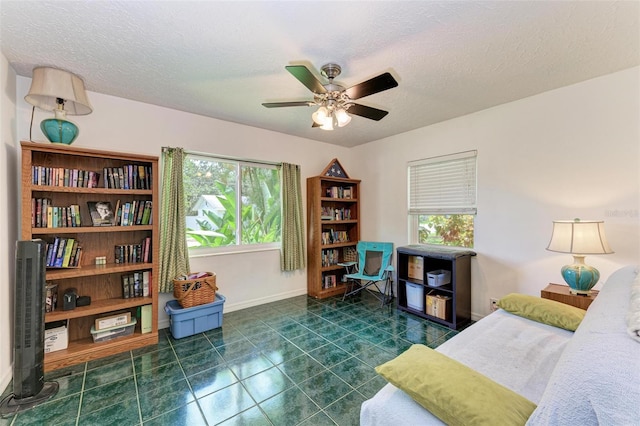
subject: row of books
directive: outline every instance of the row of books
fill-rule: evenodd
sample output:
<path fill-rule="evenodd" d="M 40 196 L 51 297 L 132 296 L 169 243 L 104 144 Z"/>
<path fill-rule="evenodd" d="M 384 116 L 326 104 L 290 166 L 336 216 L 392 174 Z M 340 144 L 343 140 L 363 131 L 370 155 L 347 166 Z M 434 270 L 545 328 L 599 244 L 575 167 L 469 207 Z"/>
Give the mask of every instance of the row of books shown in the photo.
<path fill-rule="evenodd" d="M 122 278 L 123 299 L 138 297 L 149 297 L 151 293 L 151 271 L 145 270 L 147 271 L 137 271 L 130 274 L 123 274 Z"/>
<path fill-rule="evenodd" d="M 323 245 L 337 243 L 346 242 L 350 241 L 349 239 L 349 235 L 347 231 L 341 231 L 332 230 L 328 231 L 323 231 L 321 237 Z"/>
<path fill-rule="evenodd" d="M 71 169 L 60 167 L 55 167 L 35 166 L 32 166 L 32 184 L 37 185 L 41 185 L 67 187 L 75 187 L 94 188 L 98 186 L 100 174 L 94 171 Z"/>
<path fill-rule="evenodd" d="M 339 258 L 340 252 L 338 249 L 337 249 L 330 249 L 321 251 L 322 265 L 324 267 L 334 265 L 340 262 Z"/>
<path fill-rule="evenodd" d="M 54 206 L 51 205 L 52 201 L 48 198 L 32 198 L 31 203 L 31 226 L 34 228 L 47 228 L 70 227 L 77 227 L 81 226 L 80 207 L 76 204 L 64 207 Z"/>
<path fill-rule="evenodd" d="M 323 289 L 325 289 L 332 288 L 337 286 L 337 280 L 336 275 L 324 275 L 323 278 Z"/>
<path fill-rule="evenodd" d="M 47 243 L 47 250 L 46 267 L 59 268 L 78 267 L 80 264 L 82 254 L 82 250 L 77 239 L 71 238 L 66 238 L 56 237 L 52 243 Z"/>
<path fill-rule="evenodd" d="M 119 199 L 116 206 L 115 226 L 149 225 L 152 224 L 152 201 L 148 200 L 134 200 L 131 202 L 127 202 L 121 203 Z"/>
<path fill-rule="evenodd" d="M 332 186 L 326 189 L 326 196 L 332 198 L 338 198 L 349 199 L 353 198 L 353 191 L 351 186 L 347 187 Z"/>
<path fill-rule="evenodd" d="M 321 211 L 321 220 L 351 220 L 351 212 L 349 208 L 335 208 L 324 206 Z"/>
<path fill-rule="evenodd" d="M 114 255 L 115 263 L 119 264 L 124 263 L 149 263 L 151 260 L 151 237 L 147 237 L 143 239 L 141 243 L 137 244 L 116 245 Z"/>
<path fill-rule="evenodd" d="M 107 167 L 103 169 L 104 176 L 103 183 L 105 188 L 128 189 L 151 189 L 152 177 L 152 167 L 148 165 L 141 165 L 132 164 L 128 165 L 124 165 L 121 167 Z"/>

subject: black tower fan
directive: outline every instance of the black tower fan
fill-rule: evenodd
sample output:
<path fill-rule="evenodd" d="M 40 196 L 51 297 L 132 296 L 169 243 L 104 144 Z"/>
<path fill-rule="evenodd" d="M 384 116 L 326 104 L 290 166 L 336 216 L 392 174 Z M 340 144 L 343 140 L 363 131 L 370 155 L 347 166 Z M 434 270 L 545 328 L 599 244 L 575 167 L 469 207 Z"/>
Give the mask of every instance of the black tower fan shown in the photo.
<path fill-rule="evenodd" d="M 5 417 L 30 408 L 45 401 L 54 395 L 58 389 L 58 382 L 44 382 L 44 335 L 46 252 L 46 243 L 40 239 L 16 242 L 16 268 L 14 304 L 14 344 L 13 393 L 6 397 L 0 404 L 0 414 Z"/>

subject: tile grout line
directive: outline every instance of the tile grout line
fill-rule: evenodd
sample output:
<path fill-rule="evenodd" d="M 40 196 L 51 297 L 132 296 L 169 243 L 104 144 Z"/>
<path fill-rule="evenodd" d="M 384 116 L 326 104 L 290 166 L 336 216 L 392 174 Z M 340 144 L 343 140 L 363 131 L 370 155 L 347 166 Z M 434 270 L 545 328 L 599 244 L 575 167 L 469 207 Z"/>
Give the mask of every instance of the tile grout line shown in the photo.
<path fill-rule="evenodd" d="M 85 388 L 86 376 L 88 369 L 88 363 L 85 363 L 84 367 L 83 378 L 81 388 L 79 401 L 77 413 L 76 418 L 76 426 L 79 426 L 81 411 L 83 399 Z"/>
<path fill-rule="evenodd" d="M 132 351 L 129 351 L 130 355 L 130 359 L 132 364 L 133 374 L 134 385 L 136 394 L 136 401 L 137 403 L 138 413 L 140 425 L 143 425 L 143 421 L 140 402 L 140 398 L 138 386 L 137 381 L 136 369 L 135 365 L 134 358 Z"/>

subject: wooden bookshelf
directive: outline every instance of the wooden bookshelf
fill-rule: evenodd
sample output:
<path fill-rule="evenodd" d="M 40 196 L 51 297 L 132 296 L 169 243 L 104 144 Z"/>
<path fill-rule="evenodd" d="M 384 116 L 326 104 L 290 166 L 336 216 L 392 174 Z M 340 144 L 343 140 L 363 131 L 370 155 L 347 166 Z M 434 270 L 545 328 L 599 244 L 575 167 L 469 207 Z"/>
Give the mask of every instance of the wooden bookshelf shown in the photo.
<path fill-rule="evenodd" d="M 337 264 L 345 261 L 346 248 L 355 250 L 360 234 L 359 180 L 345 178 L 322 176 L 307 178 L 307 227 L 308 295 L 317 298 L 324 298 L 344 293 L 346 285 L 342 282 L 342 278 L 347 269 Z"/>
<path fill-rule="evenodd" d="M 81 264 L 73 268 L 47 268 L 46 283 L 57 284 L 58 304 L 55 310 L 45 314 L 45 324 L 61 321 L 67 321 L 69 342 L 66 349 L 45 354 L 45 371 L 56 369 L 127 351 L 158 342 L 158 259 L 159 255 L 158 214 L 158 157 L 145 155 L 105 151 L 58 144 L 21 142 L 21 175 L 21 238 L 25 240 L 38 238 L 50 243 L 57 237 L 72 238 L 78 241 L 82 249 Z M 92 226 L 87 202 L 108 201 L 115 207 L 119 200 L 123 202 L 142 200 L 152 202 L 151 224 L 127 226 Z M 147 333 L 140 333 L 140 319 L 133 334 L 94 344 L 90 331 L 95 319 L 115 312 L 128 311 L 135 317 L 139 306 L 152 305 L 152 331 Z M 53 227 L 36 227 L 33 220 L 32 199 L 50 199 L 53 206 L 64 207 L 74 204 L 79 206 L 81 224 L 77 226 Z M 47 169 L 59 169 L 89 171 L 100 174 L 97 187 L 82 187 L 67 185 L 49 185 L 34 181 L 34 166 Z M 133 164 L 145 167 L 151 174 L 145 183 L 136 184 L 130 180 L 127 188 L 104 187 L 104 168 L 121 168 Z M 147 237 L 151 238 L 150 262 L 115 263 L 115 246 L 137 244 Z M 145 297 L 123 298 L 122 276 L 135 271 L 150 271 L 150 295 Z M 91 296 L 91 304 L 66 311 L 62 310 L 62 296 L 68 288 L 76 288 L 78 296 Z M 106 265 L 95 265 L 95 257 L 106 257 Z"/>

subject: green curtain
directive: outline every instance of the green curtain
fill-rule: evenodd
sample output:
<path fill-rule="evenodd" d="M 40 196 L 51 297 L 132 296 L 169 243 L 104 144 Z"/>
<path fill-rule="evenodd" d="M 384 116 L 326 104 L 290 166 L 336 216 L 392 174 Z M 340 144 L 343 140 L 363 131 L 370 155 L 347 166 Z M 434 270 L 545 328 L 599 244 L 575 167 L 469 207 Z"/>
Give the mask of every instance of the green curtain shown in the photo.
<path fill-rule="evenodd" d="M 281 271 L 292 271 L 298 269 L 303 269 L 305 265 L 304 226 L 302 204 L 302 194 L 300 180 L 300 166 L 286 163 L 282 163 L 281 167 L 282 193 L 282 233 L 281 266 Z"/>
<path fill-rule="evenodd" d="M 162 195 L 160 217 L 160 276 L 159 282 L 160 292 L 168 293 L 173 292 L 173 279 L 178 276 L 188 274 L 190 269 L 188 251 L 186 240 L 186 215 L 184 206 L 183 173 L 184 150 L 180 148 L 163 148 Z"/>

